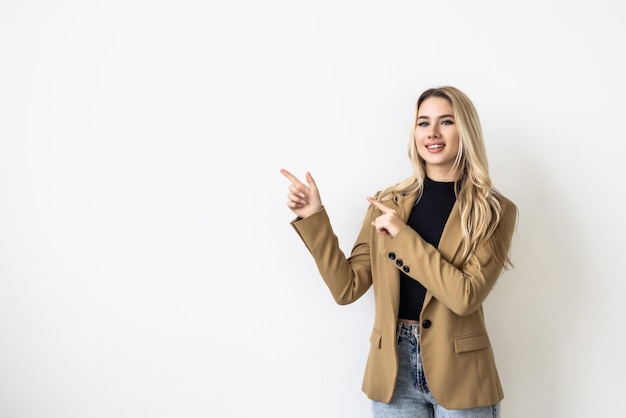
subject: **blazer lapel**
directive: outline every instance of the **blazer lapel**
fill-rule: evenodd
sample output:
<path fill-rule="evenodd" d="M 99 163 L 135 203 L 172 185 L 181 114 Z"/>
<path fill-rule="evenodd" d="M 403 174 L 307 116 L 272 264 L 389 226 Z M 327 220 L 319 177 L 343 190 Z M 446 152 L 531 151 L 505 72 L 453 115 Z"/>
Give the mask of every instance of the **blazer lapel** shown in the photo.
<path fill-rule="evenodd" d="M 457 200 L 454 205 L 445 226 L 437 248 L 445 260 L 456 265 L 455 258 L 462 246 L 462 242 L 461 219 L 459 205 Z M 427 291 L 423 306 L 425 306 L 429 303 L 433 296 L 431 292 Z"/>
<path fill-rule="evenodd" d="M 394 200 L 395 200 L 398 206 L 398 212 L 401 217 L 406 224 L 410 215 L 412 209 L 415 204 L 417 199 L 417 194 L 412 194 L 414 195 L 406 196 L 404 195 L 396 196 Z"/>
<path fill-rule="evenodd" d="M 441 253 L 448 262 L 453 262 L 457 252 L 461 249 L 462 241 L 461 218 L 459 204 L 457 200 L 452 209 L 450 215 L 444 227 L 438 247 L 439 252 Z"/>

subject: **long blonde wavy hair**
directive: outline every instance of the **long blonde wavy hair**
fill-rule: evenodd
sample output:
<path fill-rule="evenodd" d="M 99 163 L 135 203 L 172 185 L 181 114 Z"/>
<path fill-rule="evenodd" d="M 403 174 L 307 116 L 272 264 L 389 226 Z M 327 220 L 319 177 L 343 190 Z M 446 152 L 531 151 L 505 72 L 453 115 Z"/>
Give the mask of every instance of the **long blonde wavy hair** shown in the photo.
<path fill-rule="evenodd" d="M 501 218 L 502 209 L 498 191 L 493 187 L 488 169 L 488 161 L 478 114 L 471 100 L 457 88 L 450 86 L 443 86 L 424 91 L 417 100 L 411 130 L 408 153 L 413 169 L 412 176 L 386 189 L 382 190 L 378 197 L 381 201 L 392 199 L 396 195 L 410 196 L 416 193 L 420 199 L 423 189 L 425 174 L 425 161 L 419 156 L 414 136 L 420 105 L 430 97 L 444 98 L 451 104 L 459 136 L 459 149 L 452 171 L 459 170 L 460 176 L 455 185 L 455 190 L 460 211 L 463 237 L 463 258 L 466 264 L 472 264 L 476 262 L 474 255 L 476 250 L 483 245 L 488 244 L 493 257 L 505 269 L 512 267 L 507 248 L 498 239 L 492 239 Z"/>

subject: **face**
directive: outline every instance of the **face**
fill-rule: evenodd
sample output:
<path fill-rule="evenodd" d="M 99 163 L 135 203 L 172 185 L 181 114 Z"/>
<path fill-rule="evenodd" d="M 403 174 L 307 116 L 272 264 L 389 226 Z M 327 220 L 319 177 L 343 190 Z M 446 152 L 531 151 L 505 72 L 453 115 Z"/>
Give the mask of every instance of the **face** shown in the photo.
<path fill-rule="evenodd" d="M 444 98 L 436 97 L 430 97 L 422 102 L 418 110 L 418 117 L 414 135 L 416 145 L 419 156 L 425 161 L 426 175 L 434 181 L 455 181 L 458 177 L 458 173 L 451 173 L 459 148 L 459 137 L 452 107 L 449 101 Z"/>

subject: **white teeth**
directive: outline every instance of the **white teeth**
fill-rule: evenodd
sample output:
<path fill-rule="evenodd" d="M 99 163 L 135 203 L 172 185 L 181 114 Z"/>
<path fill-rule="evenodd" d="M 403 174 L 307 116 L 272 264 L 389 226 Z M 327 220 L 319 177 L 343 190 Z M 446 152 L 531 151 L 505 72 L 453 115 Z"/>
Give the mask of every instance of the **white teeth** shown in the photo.
<path fill-rule="evenodd" d="M 431 149 L 442 148 L 445 146 L 442 144 L 434 144 L 436 145 L 432 145 L 426 146 L 426 148 Z"/>

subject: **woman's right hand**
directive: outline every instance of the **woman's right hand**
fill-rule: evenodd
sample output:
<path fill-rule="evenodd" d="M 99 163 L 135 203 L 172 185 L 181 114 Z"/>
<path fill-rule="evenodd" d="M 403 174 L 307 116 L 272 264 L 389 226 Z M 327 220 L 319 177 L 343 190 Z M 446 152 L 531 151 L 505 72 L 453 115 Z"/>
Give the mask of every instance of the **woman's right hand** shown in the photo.
<path fill-rule="evenodd" d="M 311 174 L 307 170 L 306 179 L 308 186 L 299 181 L 295 176 L 285 169 L 281 169 L 280 171 L 290 182 L 287 206 L 300 218 L 305 218 L 318 211 L 322 208 L 322 204 L 319 191 Z"/>

